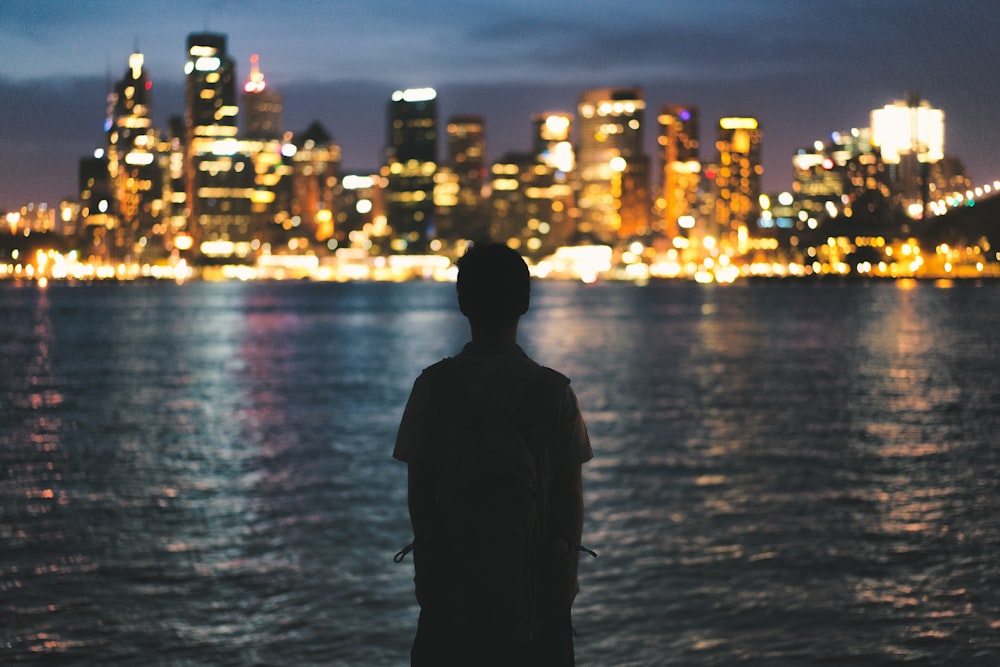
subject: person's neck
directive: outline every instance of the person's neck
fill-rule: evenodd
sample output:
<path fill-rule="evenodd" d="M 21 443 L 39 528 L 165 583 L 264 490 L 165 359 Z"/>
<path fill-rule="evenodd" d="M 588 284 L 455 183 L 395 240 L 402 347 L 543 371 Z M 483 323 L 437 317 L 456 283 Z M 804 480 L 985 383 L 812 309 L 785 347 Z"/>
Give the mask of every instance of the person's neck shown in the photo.
<path fill-rule="evenodd" d="M 517 322 L 500 327 L 486 327 L 470 322 L 471 335 L 473 343 L 478 345 L 496 347 L 494 346 L 517 345 Z"/>

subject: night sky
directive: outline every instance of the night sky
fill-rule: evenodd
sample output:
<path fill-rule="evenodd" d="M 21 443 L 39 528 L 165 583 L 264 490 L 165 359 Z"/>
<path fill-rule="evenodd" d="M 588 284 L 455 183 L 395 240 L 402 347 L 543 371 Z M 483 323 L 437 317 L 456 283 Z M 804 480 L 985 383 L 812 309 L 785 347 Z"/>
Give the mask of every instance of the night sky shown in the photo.
<path fill-rule="evenodd" d="M 384 149 L 386 101 L 396 88 L 433 86 L 439 90 L 439 114 L 477 113 L 486 116 L 489 159 L 530 148 L 531 114 L 545 110 L 575 111 L 579 94 L 587 88 L 640 85 L 646 93 L 646 145 L 654 151 L 656 110 L 664 103 L 696 104 L 701 108 L 702 160 L 713 158 L 713 130 L 720 115 L 755 115 L 763 128 L 764 190 L 775 191 L 790 187 L 793 151 L 836 132 L 869 125 L 869 112 L 915 91 L 946 113 L 946 152 L 962 158 L 976 184 L 1000 178 L 1000 6 L 996 0 L 587 0 L 370 0 L 365 2 L 170 0 L 151 2 L 64 0 L 0 0 L 0 209 L 75 196 L 78 160 L 102 145 L 107 85 L 123 76 L 132 50 L 143 51 L 153 83 L 153 123 L 163 129 L 169 115 L 182 113 L 186 35 L 207 30 L 227 34 L 240 85 L 247 77 L 250 55 L 257 52 L 268 85 L 283 93 L 286 129 L 299 132 L 318 119 L 342 146 L 345 169 L 377 169 Z"/>

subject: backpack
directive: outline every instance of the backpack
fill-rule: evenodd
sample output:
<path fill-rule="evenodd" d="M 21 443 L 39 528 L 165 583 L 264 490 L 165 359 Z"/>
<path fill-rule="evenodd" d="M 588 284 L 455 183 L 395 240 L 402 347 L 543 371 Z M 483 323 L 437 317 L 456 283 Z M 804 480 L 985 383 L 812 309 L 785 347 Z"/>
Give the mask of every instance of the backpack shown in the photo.
<path fill-rule="evenodd" d="M 413 549 L 417 597 L 422 607 L 449 621 L 456 631 L 493 637 L 500 641 L 530 640 L 541 622 L 540 595 L 548 539 L 546 526 L 548 461 L 544 434 L 546 418 L 545 382 L 558 374 L 539 367 L 519 396 L 512 415 L 500 415 L 475 401 L 451 359 L 433 366 L 439 400 L 438 422 L 433 428 L 436 495 L 426 534 L 416 536 Z"/>

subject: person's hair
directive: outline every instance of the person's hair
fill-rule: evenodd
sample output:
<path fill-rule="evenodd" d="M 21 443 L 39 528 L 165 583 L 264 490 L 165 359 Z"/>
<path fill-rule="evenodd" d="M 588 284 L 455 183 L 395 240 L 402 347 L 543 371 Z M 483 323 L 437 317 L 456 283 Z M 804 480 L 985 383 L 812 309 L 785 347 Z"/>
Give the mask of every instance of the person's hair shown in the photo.
<path fill-rule="evenodd" d="M 483 326 L 496 327 L 512 324 L 528 310 L 530 299 L 530 275 L 526 263 L 516 251 L 503 244 L 474 244 L 457 262 L 458 269 L 457 288 L 460 310 L 470 321 Z"/>

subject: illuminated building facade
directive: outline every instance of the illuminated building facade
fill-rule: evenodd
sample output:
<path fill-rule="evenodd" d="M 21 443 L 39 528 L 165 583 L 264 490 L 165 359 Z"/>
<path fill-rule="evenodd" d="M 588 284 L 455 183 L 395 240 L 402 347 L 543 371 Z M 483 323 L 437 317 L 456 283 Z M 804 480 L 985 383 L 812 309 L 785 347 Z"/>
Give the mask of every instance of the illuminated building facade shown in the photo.
<path fill-rule="evenodd" d="M 570 181 L 570 174 L 540 161 L 535 153 L 511 153 L 491 166 L 492 239 L 515 248 L 532 259 L 539 259 L 554 252 L 558 247 L 570 243 L 575 233 L 575 226 L 573 218 L 574 189 Z"/>
<path fill-rule="evenodd" d="M 112 209 L 114 198 L 114 189 L 110 174 L 108 158 L 105 149 L 97 149 L 93 155 L 80 160 L 78 173 L 80 200 L 80 218 L 86 222 L 84 228 L 78 231 L 83 234 L 86 245 L 84 249 L 85 257 L 90 261 L 107 261 L 111 259 L 109 231 L 114 229 L 115 223 Z"/>
<path fill-rule="evenodd" d="M 281 222 L 286 231 L 298 230 L 300 236 L 325 243 L 335 236 L 334 223 L 341 190 L 340 176 L 341 160 L 341 148 L 320 122 L 316 121 L 294 138 L 291 216 Z M 285 149 L 285 153 L 292 153 L 291 149 Z"/>
<path fill-rule="evenodd" d="M 251 58 L 251 71 L 245 84 L 242 105 L 242 112 L 244 124 L 243 136 L 249 139 L 268 140 L 279 140 L 283 133 L 283 100 L 281 94 L 267 85 L 264 76 L 259 67 L 259 56 L 255 53 Z"/>
<path fill-rule="evenodd" d="M 439 240 L 446 243 L 452 243 L 464 240 L 482 240 L 488 237 L 489 225 L 483 194 L 487 169 L 485 160 L 486 144 L 484 119 L 476 114 L 450 117 L 446 124 L 446 140 L 447 152 L 445 164 L 437 173 L 435 179 L 434 200 L 437 211 L 436 233 Z"/>
<path fill-rule="evenodd" d="M 642 89 L 636 88 L 616 89 L 606 88 L 584 92 L 578 107 L 578 166 L 580 183 L 579 206 L 581 210 L 579 229 L 581 236 L 608 243 L 644 234 L 649 231 L 650 214 L 649 161 L 643 150 L 644 101 Z"/>
<path fill-rule="evenodd" d="M 940 162 L 945 157 L 945 116 L 942 110 L 933 108 L 928 101 L 922 100 L 918 94 L 912 94 L 905 100 L 898 100 L 891 104 L 871 112 L 872 141 L 879 150 L 883 161 L 889 168 L 891 181 L 903 204 L 912 213 L 919 214 L 926 206 L 934 179 L 932 166 Z"/>
<path fill-rule="evenodd" d="M 431 88 L 396 90 L 392 95 L 388 112 L 388 141 L 384 174 L 387 181 L 386 193 L 387 221 L 392 233 L 391 251 L 421 254 L 428 252 L 430 242 L 436 235 L 434 215 L 434 181 L 438 166 L 437 141 L 437 92 Z"/>
<path fill-rule="evenodd" d="M 659 153 L 663 179 L 662 196 L 662 206 L 664 225 L 663 231 L 670 238 L 688 234 L 694 224 L 701 173 L 698 109 L 694 106 L 674 105 L 665 105 L 660 108 L 658 122 L 660 131 L 658 139 Z"/>
<path fill-rule="evenodd" d="M 836 160 L 831 146 L 821 141 L 816 141 L 812 147 L 799 149 L 792 159 L 794 170 L 792 189 L 804 214 L 815 219 L 823 217 L 835 217 L 842 204 L 842 200 L 847 182 L 846 175 L 847 155 Z M 769 227 L 765 219 L 762 227 Z"/>
<path fill-rule="evenodd" d="M 720 119 L 717 135 L 716 146 L 718 153 L 718 162 L 710 176 L 714 182 L 715 200 L 715 214 L 720 241 L 736 249 L 745 242 L 750 230 L 756 226 L 759 208 L 760 184 L 763 168 L 761 161 L 761 131 L 757 119 L 750 117 L 725 117 Z"/>
<path fill-rule="evenodd" d="M 224 257 L 249 255 L 252 235 L 251 198 L 255 188 L 253 160 L 243 151 L 238 138 L 238 110 L 234 64 L 227 54 L 225 34 L 199 33 L 188 35 L 185 69 L 185 113 L 187 198 L 191 231 L 203 255 Z"/>
<path fill-rule="evenodd" d="M 283 106 L 282 95 L 267 84 L 259 65 L 259 56 L 255 53 L 251 58 L 251 70 L 244 85 L 240 113 L 243 123 L 243 129 L 237 152 L 247 155 L 253 161 L 254 185 L 250 195 L 252 250 L 257 250 L 263 244 L 272 244 L 265 249 L 274 250 L 273 245 L 287 242 L 281 230 L 282 224 L 287 228 L 291 221 L 292 183 L 291 147 L 285 142 L 282 113 Z"/>
<path fill-rule="evenodd" d="M 881 207 L 891 196 L 889 173 L 872 143 L 870 129 L 854 129 L 849 132 L 833 132 L 827 142 L 817 141 L 810 147 L 799 149 L 792 159 L 794 169 L 792 188 L 799 211 L 793 226 L 801 230 L 806 227 L 815 228 L 817 220 L 853 215 L 856 208 Z"/>
<path fill-rule="evenodd" d="M 388 241 L 383 193 L 384 189 L 381 184 L 382 177 L 377 174 L 343 174 L 340 204 L 335 215 L 335 243 L 328 242 L 328 246 L 340 250 L 345 248 L 363 255 L 380 255 L 389 251 L 380 244 Z"/>
<path fill-rule="evenodd" d="M 143 53 L 132 53 L 129 58 L 128 69 L 109 95 L 108 116 L 106 123 L 108 139 L 107 157 L 114 204 L 108 213 L 114 217 L 113 230 L 109 241 L 113 260 L 130 260 L 141 254 L 163 254 L 163 228 L 158 225 L 163 211 L 163 179 L 158 159 L 158 138 L 151 121 L 151 95 L 152 83 L 145 69 Z"/>
<path fill-rule="evenodd" d="M 871 112 L 872 142 L 880 149 L 883 160 L 888 164 L 899 164 L 903 156 L 912 155 L 922 162 L 936 162 L 944 157 L 945 118 L 943 110 L 932 108 L 928 101 L 920 99 L 919 95 L 913 95 L 907 100 L 898 100 L 891 104 Z"/>
<path fill-rule="evenodd" d="M 548 166 L 563 172 L 569 173 L 574 171 L 576 167 L 576 157 L 572 142 L 572 116 L 565 112 L 548 112 L 532 116 L 534 147 L 534 151 L 537 161 Z"/>
<path fill-rule="evenodd" d="M 181 237 L 181 245 L 187 245 L 191 238 L 187 231 L 187 201 L 185 163 L 186 157 L 184 116 L 172 115 L 168 120 L 167 132 L 161 138 L 158 156 L 163 174 L 163 200 L 164 206 L 163 223 L 165 227 L 165 244 L 168 251 L 176 251 L 176 240 Z"/>

